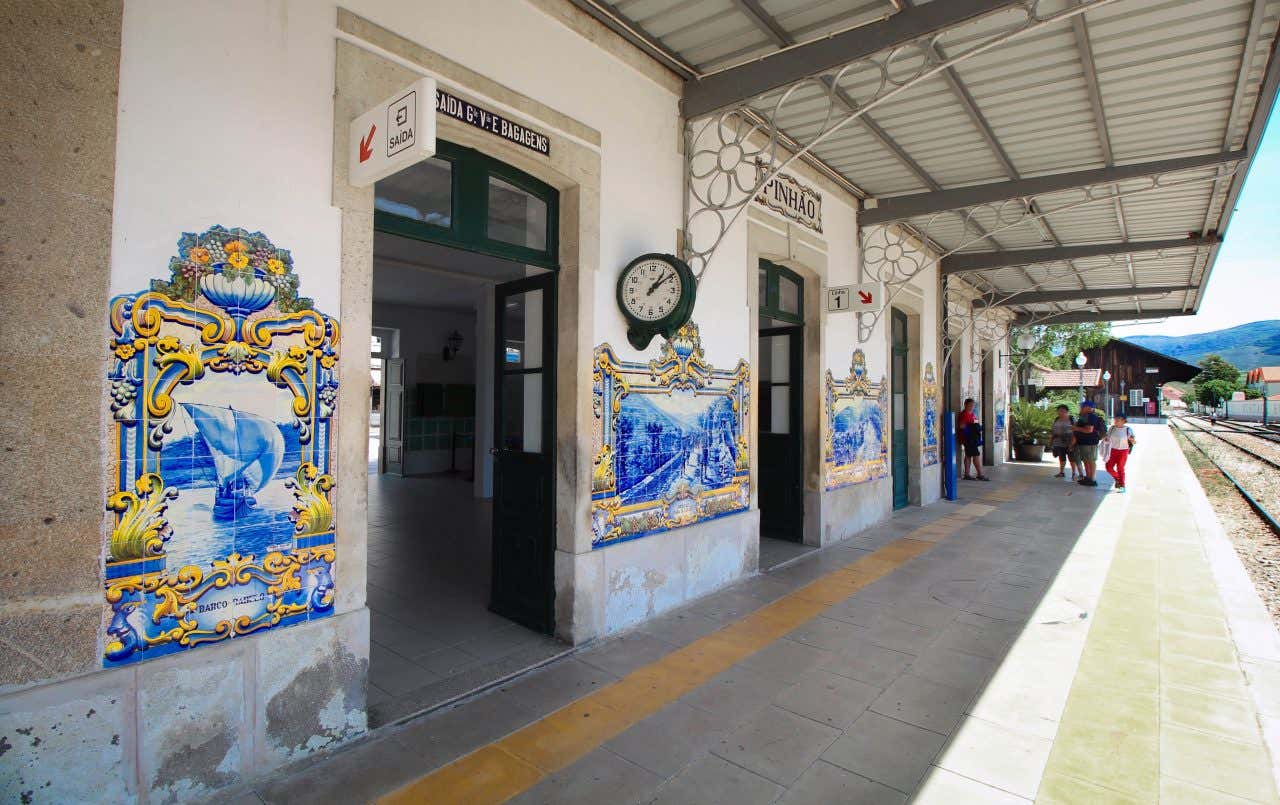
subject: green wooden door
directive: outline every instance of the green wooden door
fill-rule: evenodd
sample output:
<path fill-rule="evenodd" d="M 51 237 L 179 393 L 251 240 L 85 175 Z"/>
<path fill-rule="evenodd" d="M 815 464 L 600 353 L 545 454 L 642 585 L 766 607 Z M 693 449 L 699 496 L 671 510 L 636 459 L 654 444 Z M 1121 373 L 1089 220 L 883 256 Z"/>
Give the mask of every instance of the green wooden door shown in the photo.
<path fill-rule="evenodd" d="M 891 311 L 892 347 L 891 382 L 892 422 L 892 446 L 893 502 L 895 510 L 908 506 L 909 496 L 908 489 L 909 479 L 907 446 L 908 442 L 907 436 L 909 423 L 907 415 L 909 350 L 907 316 L 896 309 Z"/>

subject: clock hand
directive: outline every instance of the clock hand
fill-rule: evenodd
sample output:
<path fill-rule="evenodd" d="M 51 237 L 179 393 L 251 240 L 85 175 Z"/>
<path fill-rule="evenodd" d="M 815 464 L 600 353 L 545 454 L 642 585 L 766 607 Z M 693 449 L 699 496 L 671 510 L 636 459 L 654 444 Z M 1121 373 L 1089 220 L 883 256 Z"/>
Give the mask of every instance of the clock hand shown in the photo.
<path fill-rule="evenodd" d="M 660 285 L 669 280 L 675 277 L 675 272 L 667 272 L 658 280 L 653 283 L 649 288 L 646 295 L 652 295 Z"/>

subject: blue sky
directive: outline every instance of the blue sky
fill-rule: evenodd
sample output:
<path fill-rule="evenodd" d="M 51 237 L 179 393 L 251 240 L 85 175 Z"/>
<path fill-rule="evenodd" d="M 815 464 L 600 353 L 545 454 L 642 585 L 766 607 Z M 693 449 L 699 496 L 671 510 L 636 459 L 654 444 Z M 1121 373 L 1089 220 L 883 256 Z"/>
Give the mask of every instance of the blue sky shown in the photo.
<path fill-rule="evenodd" d="M 1182 335 L 1212 331 L 1259 320 L 1280 318 L 1280 159 L 1280 109 L 1274 109 L 1227 232 L 1198 315 L 1172 318 L 1160 322 L 1115 327 L 1118 336 L 1144 333 L 1170 335 Z"/>

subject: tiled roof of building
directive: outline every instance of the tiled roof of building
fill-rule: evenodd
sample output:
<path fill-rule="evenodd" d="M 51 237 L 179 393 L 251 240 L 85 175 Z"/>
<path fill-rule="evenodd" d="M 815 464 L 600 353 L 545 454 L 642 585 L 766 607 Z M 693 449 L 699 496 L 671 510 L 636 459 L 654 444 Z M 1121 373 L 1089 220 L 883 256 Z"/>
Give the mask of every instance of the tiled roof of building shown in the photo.
<path fill-rule="evenodd" d="M 1081 371 L 1077 369 L 1059 370 L 1042 370 L 1041 374 L 1044 379 L 1044 388 L 1076 388 L 1083 384 L 1086 388 L 1099 386 L 1101 381 L 1100 375 L 1102 370 L 1095 368 Z"/>
<path fill-rule="evenodd" d="M 1247 382 L 1251 383 L 1266 382 L 1280 382 L 1280 366 L 1270 366 L 1268 367 L 1259 367 L 1249 370 L 1247 377 Z"/>

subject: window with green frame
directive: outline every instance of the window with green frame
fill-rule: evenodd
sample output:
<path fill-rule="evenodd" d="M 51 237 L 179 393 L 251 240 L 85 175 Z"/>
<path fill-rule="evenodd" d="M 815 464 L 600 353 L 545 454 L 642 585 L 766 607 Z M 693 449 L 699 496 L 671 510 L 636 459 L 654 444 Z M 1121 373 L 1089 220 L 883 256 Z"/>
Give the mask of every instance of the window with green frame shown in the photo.
<path fill-rule="evenodd" d="M 803 324 L 803 281 L 798 273 L 765 260 L 759 260 L 759 315 L 791 324 Z"/>
<path fill-rule="evenodd" d="M 379 231 L 460 248 L 551 269 L 557 268 L 558 190 L 525 173 L 471 149 L 438 140 L 436 155 L 376 183 L 374 225 Z"/>

